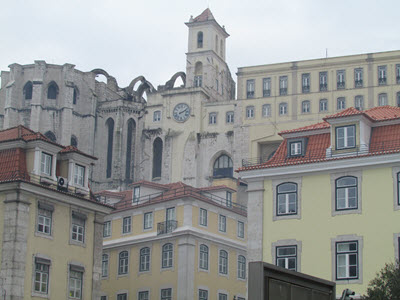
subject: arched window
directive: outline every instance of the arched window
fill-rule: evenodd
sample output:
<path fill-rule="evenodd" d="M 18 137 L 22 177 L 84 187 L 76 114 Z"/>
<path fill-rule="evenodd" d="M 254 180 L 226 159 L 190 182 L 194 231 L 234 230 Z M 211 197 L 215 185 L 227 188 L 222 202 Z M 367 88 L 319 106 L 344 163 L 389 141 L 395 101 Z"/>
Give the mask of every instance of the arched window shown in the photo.
<path fill-rule="evenodd" d="M 79 91 L 75 86 L 73 93 L 73 104 L 76 105 L 77 103 L 77 102 L 79 95 Z"/>
<path fill-rule="evenodd" d="M 102 277 L 106 277 L 108 276 L 109 262 L 109 255 L 107 254 L 103 254 L 102 257 Z"/>
<path fill-rule="evenodd" d="M 215 161 L 213 169 L 213 176 L 216 177 L 233 177 L 233 163 L 230 157 L 224 154 L 220 156 L 219 156 L 217 160 Z"/>
<path fill-rule="evenodd" d="M 308 100 L 306 100 L 302 102 L 302 113 L 310 113 L 310 101 Z"/>
<path fill-rule="evenodd" d="M 358 209 L 358 204 L 357 198 L 358 191 L 357 182 L 357 178 L 352 176 L 347 176 L 345 177 L 341 177 L 336 180 L 336 210 Z"/>
<path fill-rule="evenodd" d="M 78 147 L 78 142 L 76 136 L 72 135 L 70 141 L 70 145 L 76 147 Z"/>
<path fill-rule="evenodd" d="M 113 136 L 114 126 L 114 122 L 112 118 L 110 118 L 106 121 L 106 125 L 108 133 L 108 137 L 107 154 L 107 162 L 106 177 L 109 178 L 111 177 L 112 171 L 112 166 L 113 146 Z"/>
<path fill-rule="evenodd" d="M 45 134 L 45 136 L 53 142 L 56 142 L 56 138 L 55 134 L 51 131 L 47 131 Z"/>
<path fill-rule="evenodd" d="M 131 118 L 128 122 L 127 134 L 127 138 L 126 159 L 126 175 L 125 173 L 126 180 L 130 180 L 133 176 L 133 169 L 132 162 L 134 162 L 135 135 L 136 131 L 136 124 L 134 120 Z"/>
<path fill-rule="evenodd" d="M 238 257 L 238 266 L 237 270 L 238 272 L 237 277 L 243 279 L 247 278 L 246 277 L 246 258 L 244 256 L 240 255 Z"/>
<path fill-rule="evenodd" d="M 24 98 L 27 100 L 28 100 L 32 99 L 33 87 L 33 86 L 31 81 L 28 81 L 25 85 L 23 89 Z"/>
<path fill-rule="evenodd" d="M 219 273 L 222 274 L 228 274 L 228 253 L 224 250 L 220 250 L 219 253 Z"/>
<path fill-rule="evenodd" d="M 48 87 L 47 96 L 48 99 L 57 99 L 58 91 L 58 87 L 57 85 L 54 81 L 50 83 Z"/>
<path fill-rule="evenodd" d="M 129 263 L 128 256 L 128 251 L 123 251 L 119 253 L 119 258 L 118 273 L 119 275 L 123 274 L 127 274 L 128 272 L 128 267 Z"/>
<path fill-rule="evenodd" d="M 386 93 L 382 93 L 378 95 L 378 106 L 383 106 L 388 105 L 388 98 Z"/>
<path fill-rule="evenodd" d="M 173 263 L 173 245 L 170 243 L 163 245 L 162 250 L 162 268 L 168 268 L 172 267 Z"/>
<path fill-rule="evenodd" d="M 208 270 L 208 255 L 209 257 L 208 250 L 208 246 L 201 244 L 200 247 L 199 264 L 199 268 L 201 269 Z"/>
<path fill-rule="evenodd" d="M 195 67 L 194 88 L 195 87 L 200 87 L 202 86 L 202 82 L 203 66 L 201 62 L 196 62 Z"/>
<path fill-rule="evenodd" d="M 145 247 L 140 250 L 140 262 L 139 271 L 143 272 L 144 271 L 149 271 L 150 267 L 150 249 L 149 247 Z"/>
<path fill-rule="evenodd" d="M 197 37 L 197 48 L 203 48 L 203 32 L 199 31 L 201 32 L 198 32 Z"/>
<path fill-rule="evenodd" d="M 277 211 L 277 215 L 286 215 L 297 214 L 297 184 L 288 182 L 289 183 L 283 183 L 277 186 L 277 206 L 276 204 Z"/>
<path fill-rule="evenodd" d="M 162 159 L 163 145 L 162 139 L 158 137 L 158 138 L 155 139 L 153 145 L 153 161 L 152 178 L 160 178 L 161 176 Z"/>

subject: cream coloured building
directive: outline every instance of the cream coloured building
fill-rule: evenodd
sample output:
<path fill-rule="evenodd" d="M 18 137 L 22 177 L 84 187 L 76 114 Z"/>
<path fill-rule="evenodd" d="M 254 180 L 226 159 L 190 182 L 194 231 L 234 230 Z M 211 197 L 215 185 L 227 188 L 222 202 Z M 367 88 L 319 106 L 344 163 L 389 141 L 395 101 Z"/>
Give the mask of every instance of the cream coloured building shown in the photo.
<path fill-rule="evenodd" d="M 214 186 L 207 188 L 194 188 L 181 182 L 169 184 L 160 184 L 144 181 L 133 183 L 131 190 L 122 192 L 105 191 L 97 193 L 99 201 L 115 205 L 116 210 L 105 218 L 103 239 L 102 300 L 151 299 L 155 300 L 186 299 L 211 299 L 226 300 L 235 298 L 239 300 L 246 298 L 247 271 L 246 256 L 247 226 L 246 207 L 236 203 L 236 190 L 225 185 Z"/>
<path fill-rule="evenodd" d="M 22 126 L 0 131 L 0 267 L 0 298 L 6 300 L 39 299 L 99 299 L 101 268 L 101 261 L 103 218 L 114 209 L 110 206 L 96 201 L 91 195 L 88 185 L 88 174 L 96 158 L 86 154 L 72 147 L 65 147 L 51 141 L 41 134 Z"/>

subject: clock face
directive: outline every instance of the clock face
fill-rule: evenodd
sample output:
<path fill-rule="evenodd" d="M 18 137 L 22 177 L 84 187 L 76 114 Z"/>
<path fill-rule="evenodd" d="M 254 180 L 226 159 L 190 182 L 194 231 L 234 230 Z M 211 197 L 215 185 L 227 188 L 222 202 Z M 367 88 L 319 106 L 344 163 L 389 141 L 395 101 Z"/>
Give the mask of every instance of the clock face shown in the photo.
<path fill-rule="evenodd" d="M 185 103 L 179 103 L 181 104 L 177 104 L 173 110 L 173 117 L 176 121 L 180 122 L 184 122 L 188 119 L 190 114 L 190 110 L 189 106 Z"/>

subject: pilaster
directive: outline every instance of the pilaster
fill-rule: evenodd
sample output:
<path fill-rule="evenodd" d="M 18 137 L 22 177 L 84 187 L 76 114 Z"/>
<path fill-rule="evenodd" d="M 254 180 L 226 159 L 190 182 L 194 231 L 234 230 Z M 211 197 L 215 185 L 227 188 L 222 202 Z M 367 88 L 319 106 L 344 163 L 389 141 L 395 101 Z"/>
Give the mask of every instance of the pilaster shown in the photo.
<path fill-rule="evenodd" d="M 184 300 L 192 300 L 194 297 L 194 281 L 195 259 L 195 240 L 191 237 L 187 236 L 179 239 L 178 244 L 178 278 L 177 299 Z"/>

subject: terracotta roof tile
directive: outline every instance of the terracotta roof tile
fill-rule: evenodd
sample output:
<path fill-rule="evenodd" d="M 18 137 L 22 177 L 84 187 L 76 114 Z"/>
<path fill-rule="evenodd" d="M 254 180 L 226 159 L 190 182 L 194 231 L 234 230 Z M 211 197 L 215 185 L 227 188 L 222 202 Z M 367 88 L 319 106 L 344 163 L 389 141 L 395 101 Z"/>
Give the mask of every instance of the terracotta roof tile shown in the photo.
<path fill-rule="evenodd" d="M 214 19 L 214 17 L 209 8 L 206 8 L 201 14 L 195 18 L 194 18 L 193 22 L 203 22 L 205 21 Z"/>
<path fill-rule="evenodd" d="M 323 121 L 323 122 L 318 123 L 302 127 L 294 129 L 287 130 L 279 132 L 279 135 L 283 135 L 283 134 L 299 132 L 306 131 L 318 130 L 321 129 L 330 128 L 330 124 L 327 122 Z"/>
<path fill-rule="evenodd" d="M 329 119 L 338 118 L 355 115 L 362 115 L 363 113 L 362 111 L 355 109 L 357 108 L 351 107 L 349 108 L 348 108 L 335 114 L 327 116 L 324 118 L 322 119 L 326 120 Z"/>
<path fill-rule="evenodd" d="M 73 152 L 78 153 L 85 156 L 95 160 L 99 159 L 98 158 L 85 153 L 85 152 L 80 151 L 80 150 L 75 147 L 71 145 L 65 147 L 63 147 L 65 148 L 61 150 L 60 153 L 71 153 Z"/>
<path fill-rule="evenodd" d="M 9 181 L 20 180 L 29 181 L 30 179 L 26 166 L 26 159 L 25 150 L 18 148 L 14 148 L 12 149 L 8 149 L 0 151 L 0 182 Z"/>
<path fill-rule="evenodd" d="M 399 119 L 400 117 L 400 107 L 386 106 L 382 106 L 380 107 L 375 107 L 364 111 L 370 118 L 376 121 L 383 121 L 395 119 Z"/>

